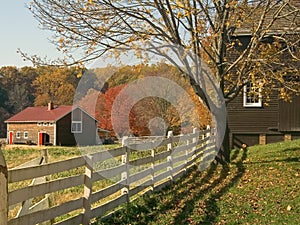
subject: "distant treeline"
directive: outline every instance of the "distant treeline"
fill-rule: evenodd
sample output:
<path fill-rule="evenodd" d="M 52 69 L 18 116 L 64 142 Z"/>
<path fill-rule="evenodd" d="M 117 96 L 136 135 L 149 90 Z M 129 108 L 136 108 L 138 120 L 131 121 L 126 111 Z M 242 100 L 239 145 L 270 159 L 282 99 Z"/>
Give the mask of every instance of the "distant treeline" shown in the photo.
<path fill-rule="evenodd" d="M 199 102 L 197 97 L 190 86 L 188 81 L 182 76 L 177 69 L 167 64 L 162 63 L 155 65 L 140 64 L 142 65 L 116 67 L 110 66 L 88 70 L 84 68 L 70 67 L 40 66 L 42 67 L 25 67 L 19 68 L 12 66 L 0 67 L 0 137 L 6 137 L 6 129 L 5 120 L 29 106 L 45 106 L 50 101 L 57 105 L 72 105 L 74 100 L 87 108 L 91 97 L 98 93 L 97 102 L 97 107 L 93 113 L 100 122 L 100 127 L 107 129 L 112 130 L 111 121 L 110 122 L 112 104 L 116 96 L 122 88 L 132 81 L 145 77 L 152 76 L 157 76 L 164 77 L 173 81 L 180 85 L 189 95 L 191 99 L 195 102 L 200 120 L 196 122 L 203 126 L 210 124 L 210 117 L 208 112 L 204 106 Z M 176 127 L 180 126 L 180 119 L 176 113 L 174 106 L 165 100 L 157 98 L 149 97 L 135 106 L 133 112 L 131 112 L 132 124 L 137 130 L 137 134 L 147 134 L 144 128 L 138 129 L 135 127 L 148 126 L 150 120 L 160 115 L 167 123 L 169 127 Z M 192 117 L 191 109 L 186 108 L 188 117 Z M 182 107 L 184 107 L 185 98 L 181 100 Z M 76 89 L 80 81 L 79 89 Z M 145 115 L 141 119 L 139 115 Z"/>

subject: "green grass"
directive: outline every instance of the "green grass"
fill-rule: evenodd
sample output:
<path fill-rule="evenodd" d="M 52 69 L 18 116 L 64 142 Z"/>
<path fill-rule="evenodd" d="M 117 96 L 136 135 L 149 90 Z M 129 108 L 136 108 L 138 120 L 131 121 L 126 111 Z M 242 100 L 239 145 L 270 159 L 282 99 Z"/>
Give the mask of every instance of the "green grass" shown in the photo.
<path fill-rule="evenodd" d="M 284 142 L 262 146 L 258 146 L 250 147 L 245 150 L 233 150 L 231 156 L 232 161 L 228 166 L 214 165 L 202 172 L 195 168 L 183 178 L 177 181 L 171 186 L 166 188 L 161 191 L 145 195 L 125 206 L 110 217 L 103 219 L 99 219 L 94 224 L 101 225 L 116 224 L 137 224 L 141 225 L 146 224 L 176 224 L 285 224 L 300 224 L 300 140 Z"/>
<path fill-rule="evenodd" d="M 8 146 L 2 149 L 5 159 L 9 169 L 11 169 L 24 163 L 36 158 L 41 157 L 42 153 L 41 150 L 46 148 L 48 153 L 48 160 L 50 163 L 52 162 L 64 160 L 66 159 L 80 156 L 85 153 L 89 153 L 101 150 L 115 148 L 121 145 L 106 145 L 104 146 L 94 146 L 78 148 L 79 147 L 69 147 L 49 146 L 45 147 L 31 146 Z M 59 205 L 63 203 L 82 196 L 84 191 L 83 185 L 78 186 L 54 192 L 50 196 L 51 206 Z M 85 168 L 83 167 L 79 167 L 71 170 L 60 172 L 47 177 L 49 180 L 53 180 L 63 178 L 80 174 L 84 174 Z M 10 192 L 17 189 L 23 188 L 31 184 L 31 180 L 20 181 L 20 182 L 11 183 L 7 186 Z M 108 186 L 113 183 L 109 180 L 103 180 L 94 183 L 93 186 L 94 191 Z M 82 210 L 77 210 L 66 215 L 64 215 L 55 219 L 56 222 L 60 221 L 70 216 L 73 216 L 79 213 Z M 15 217 L 20 207 L 18 204 L 17 207 L 13 208 L 9 211 L 9 218 Z M 35 201 L 41 200 L 44 196 L 40 196 L 36 198 L 33 200 Z"/>

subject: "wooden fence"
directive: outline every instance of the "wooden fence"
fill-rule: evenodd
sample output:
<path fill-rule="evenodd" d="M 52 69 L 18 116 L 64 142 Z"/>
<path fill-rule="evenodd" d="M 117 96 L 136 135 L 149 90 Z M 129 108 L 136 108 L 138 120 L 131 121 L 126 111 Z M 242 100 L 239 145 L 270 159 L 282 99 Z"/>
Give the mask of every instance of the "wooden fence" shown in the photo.
<path fill-rule="evenodd" d="M 201 161 L 205 155 L 215 151 L 214 137 L 211 130 L 195 131 L 191 134 L 179 136 L 173 136 L 171 132 L 166 138 L 153 139 L 142 143 L 136 142 L 132 143 L 129 138 L 124 138 L 122 147 L 90 153 L 82 156 L 60 161 L 38 165 L 14 168 L 8 171 L 1 150 L 0 153 L 0 220 L 2 225 L 61 224 L 81 224 L 86 225 L 97 218 L 115 210 L 123 204 L 127 203 L 145 192 L 156 190 L 170 183 L 184 174 L 188 168 Z M 77 187 L 78 194 L 62 203 L 42 208 L 34 208 L 30 207 L 23 213 L 8 217 L 9 211 L 15 207 L 19 207 L 29 201 L 36 204 L 47 196 L 62 192 Z M 12 190 L 8 191 L 8 185 L 18 184 L 17 182 L 23 184 Z M 32 182 L 33 179 L 46 178 L 37 182 Z M 66 172 L 68 176 L 63 177 L 58 175 Z M 29 185 L 25 185 L 21 182 L 29 181 Z M 73 171 L 70 176 L 68 171 Z"/>

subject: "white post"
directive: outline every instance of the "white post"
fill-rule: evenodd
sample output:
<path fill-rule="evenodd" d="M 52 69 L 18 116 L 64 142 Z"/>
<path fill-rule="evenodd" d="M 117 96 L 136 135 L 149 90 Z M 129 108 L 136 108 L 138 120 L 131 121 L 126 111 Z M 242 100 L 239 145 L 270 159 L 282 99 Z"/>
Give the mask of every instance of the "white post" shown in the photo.
<path fill-rule="evenodd" d="M 124 136 L 122 140 L 122 146 L 124 150 L 124 155 L 122 155 L 122 164 L 125 164 L 125 172 L 124 170 L 121 174 L 121 180 L 124 186 L 124 188 L 122 188 L 121 194 L 123 195 L 127 195 L 127 202 L 129 203 L 130 200 L 129 195 L 129 185 L 130 185 L 128 181 L 129 175 L 129 158 L 130 150 L 128 146 L 128 137 L 126 136 Z"/>
<path fill-rule="evenodd" d="M 206 137 L 210 137 L 211 131 L 210 127 L 208 124 L 207 127 Z M 210 141 L 210 139 L 208 139 L 206 143 L 206 145 L 208 145 Z"/>
<path fill-rule="evenodd" d="M 192 148 L 193 154 L 192 158 L 193 162 L 197 157 L 196 152 L 197 147 L 195 146 Z M 194 144 L 198 142 L 197 141 L 199 137 L 194 137 L 192 140 L 193 145 L 196 145 Z M 195 134 L 199 131 L 198 130 L 197 128 L 193 128 L 193 134 Z M 202 137 L 203 139 L 203 134 Z"/>
<path fill-rule="evenodd" d="M 8 172 L 7 167 L 3 154 L 1 150 L 1 143 L 0 145 L 0 187 L 0 217 L 1 225 L 7 225 L 8 221 L 8 180 Z"/>
<path fill-rule="evenodd" d="M 168 163 L 169 161 L 169 165 L 167 169 L 168 170 L 170 174 L 170 179 L 172 183 L 173 179 L 173 162 L 172 158 L 173 158 L 172 156 L 173 152 L 173 144 L 174 146 L 173 139 L 173 133 L 174 132 L 170 131 L 168 133 L 168 138 L 172 139 L 171 140 L 171 144 L 170 142 L 167 146 L 167 150 L 169 151 L 169 156 L 167 158 Z"/>
<path fill-rule="evenodd" d="M 88 225 L 90 224 L 91 210 L 91 205 L 92 187 L 93 168 L 93 159 L 90 155 L 86 155 L 88 156 L 85 156 L 86 164 L 85 168 L 84 187 L 84 198 L 83 205 L 84 211 L 82 224 L 84 225 Z"/>
<path fill-rule="evenodd" d="M 154 173 L 155 169 L 155 150 L 153 147 L 151 150 L 151 157 L 152 157 L 151 161 L 152 159 L 151 164 L 151 181 L 152 179 L 151 183 L 151 187 L 152 191 L 154 191 L 155 183 L 154 179 L 155 177 L 155 171 Z"/>
<path fill-rule="evenodd" d="M 186 146 L 189 148 L 186 149 L 185 152 L 185 160 L 184 164 L 185 166 L 184 170 L 186 171 L 187 169 L 188 161 L 189 161 L 188 157 L 189 151 L 190 148 L 188 147 L 190 145 L 190 140 L 187 140 L 186 142 Z"/>

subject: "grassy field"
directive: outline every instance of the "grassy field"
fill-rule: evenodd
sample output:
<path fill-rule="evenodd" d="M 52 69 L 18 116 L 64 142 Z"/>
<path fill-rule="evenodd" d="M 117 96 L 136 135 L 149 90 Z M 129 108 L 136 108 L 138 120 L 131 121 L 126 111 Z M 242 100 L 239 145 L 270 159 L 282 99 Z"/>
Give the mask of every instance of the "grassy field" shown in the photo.
<path fill-rule="evenodd" d="M 42 156 L 42 149 L 47 149 L 48 155 L 48 161 L 51 162 L 59 161 L 78 156 L 82 155 L 86 152 L 89 152 L 97 150 L 109 149 L 114 148 L 121 145 L 110 145 L 90 147 L 84 147 L 80 148 L 76 147 L 69 147 L 49 146 L 45 147 L 31 146 L 21 145 L 23 146 L 15 146 L 7 146 L 1 149 L 3 152 L 8 168 L 11 169 L 22 164 L 34 159 Z M 63 203 L 79 197 L 83 195 L 83 185 L 82 185 L 54 192 L 50 196 L 50 201 L 52 206 L 59 205 Z M 71 170 L 58 173 L 52 175 L 47 177 L 50 181 L 51 180 L 62 178 L 84 173 L 84 167 L 79 167 Z M 8 184 L 8 188 L 10 192 L 14 190 L 22 188 L 28 186 L 33 181 L 29 180 L 28 180 Z M 96 182 L 93 186 L 94 190 L 99 190 L 111 184 L 111 180 L 105 180 L 100 182 Z M 12 208 L 9 212 L 9 218 L 15 217 L 21 206 L 19 203 L 17 206 Z M 77 210 L 67 215 L 62 216 L 55 219 L 56 222 L 64 219 L 71 216 L 78 214 L 81 210 Z M 35 198 L 34 202 L 41 200 L 43 196 Z"/>
<path fill-rule="evenodd" d="M 300 224 L 300 140 L 295 141 L 250 147 L 245 150 L 233 150 L 231 155 L 232 163 L 227 166 L 212 166 L 202 173 L 196 168 L 174 184 L 173 186 L 166 188 L 161 191 L 146 195 L 127 205 L 123 209 L 112 216 L 105 219 L 99 219 L 94 224 L 100 225 L 121 224 L 141 225 L 146 224 L 176 224 L 263 224 Z"/>

